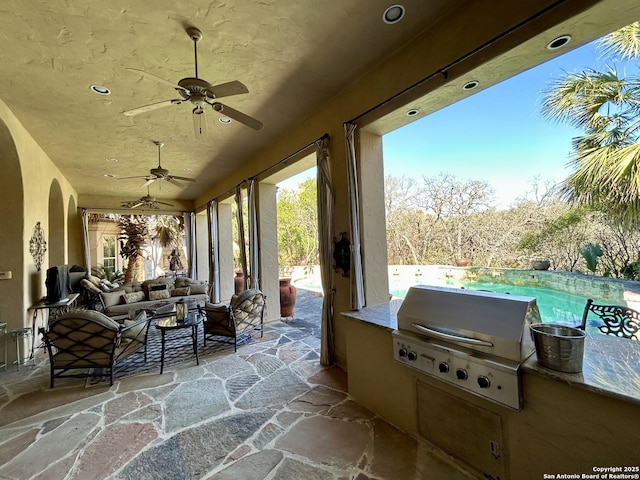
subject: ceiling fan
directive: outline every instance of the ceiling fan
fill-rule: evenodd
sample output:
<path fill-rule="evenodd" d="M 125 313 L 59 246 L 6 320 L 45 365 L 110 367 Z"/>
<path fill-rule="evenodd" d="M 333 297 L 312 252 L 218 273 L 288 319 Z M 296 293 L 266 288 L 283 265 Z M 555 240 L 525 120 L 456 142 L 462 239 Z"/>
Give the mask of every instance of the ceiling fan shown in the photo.
<path fill-rule="evenodd" d="M 160 205 L 169 206 L 173 207 L 173 204 L 168 203 L 157 200 L 155 197 L 150 196 L 149 190 L 149 186 L 147 186 L 148 194 L 139 199 L 125 202 L 121 202 L 121 206 L 126 208 L 133 209 L 140 207 L 143 207 L 149 209 L 158 209 Z"/>
<path fill-rule="evenodd" d="M 168 106 L 181 104 L 188 101 L 194 106 L 192 112 L 196 136 L 206 135 L 207 125 L 204 107 L 210 105 L 213 110 L 226 117 L 228 121 L 235 120 L 255 130 L 260 130 L 264 127 L 261 122 L 239 111 L 218 102 L 218 98 L 240 94 L 249 93 L 248 88 L 244 84 L 237 80 L 217 85 L 213 85 L 198 77 L 197 48 L 197 43 L 202 37 L 202 32 L 193 26 L 185 30 L 194 43 L 195 77 L 187 77 L 179 80 L 177 84 L 141 70 L 131 68 L 127 68 L 128 71 L 134 72 L 174 88 L 181 98 L 168 100 L 128 110 L 123 112 L 126 116 L 133 116 Z"/>
<path fill-rule="evenodd" d="M 161 148 L 165 145 L 161 142 L 155 140 L 154 142 L 158 148 L 158 167 L 150 169 L 150 175 L 123 177 L 119 178 L 119 180 L 138 178 L 142 178 L 147 179 L 143 186 L 147 186 L 156 181 L 160 180 L 164 180 L 178 187 L 182 187 L 184 185 L 179 181 L 196 182 L 196 180 L 191 178 L 172 175 L 170 175 L 167 169 L 162 168 L 161 163 Z"/>

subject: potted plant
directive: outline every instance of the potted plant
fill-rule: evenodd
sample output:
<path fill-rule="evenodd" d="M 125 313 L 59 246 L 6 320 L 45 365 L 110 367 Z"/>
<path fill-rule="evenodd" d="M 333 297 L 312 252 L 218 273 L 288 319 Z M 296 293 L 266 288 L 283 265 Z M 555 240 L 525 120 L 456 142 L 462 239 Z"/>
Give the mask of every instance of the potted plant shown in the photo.
<path fill-rule="evenodd" d="M 534 270 L 547 270 L 551 267 L 551 262 L 548 260 L 533 260 L 532 262 L 531 260 L 531 265 Z"/>

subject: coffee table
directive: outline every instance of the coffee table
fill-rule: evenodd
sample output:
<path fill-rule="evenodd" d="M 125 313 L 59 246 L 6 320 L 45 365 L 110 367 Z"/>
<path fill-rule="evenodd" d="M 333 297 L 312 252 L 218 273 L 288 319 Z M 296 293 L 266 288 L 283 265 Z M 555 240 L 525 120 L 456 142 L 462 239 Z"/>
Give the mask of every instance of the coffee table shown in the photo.
<path fill-rule="evenodd" d="M 189 312 L 189 314 L 183 322 L 178 322 L 176 315 L 159 318 L 155 324 L 155 328 L 161 330 L 161 374 L 163 373 L 165 352 L 166 348 L 166 335 L 168 331 L 182 331 L 190 329 L 187 335 L 191 335 L 194 354 L 196 358 L 196 364 L 199 365 L 198 348 L 198 326 L 204 320 L 198 311 Z M 182 335 L 176 336 L 172 335 L 172 338 L 176 338 L 187 337 L 184 333 Z"/>

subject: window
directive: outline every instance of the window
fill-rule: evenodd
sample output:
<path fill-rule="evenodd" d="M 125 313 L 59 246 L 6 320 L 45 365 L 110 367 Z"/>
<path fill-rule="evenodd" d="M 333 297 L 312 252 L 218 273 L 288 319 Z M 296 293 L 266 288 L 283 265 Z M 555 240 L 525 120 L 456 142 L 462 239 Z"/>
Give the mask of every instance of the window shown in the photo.
<path fill-rule="evenodd" d="M 102 240 L 103 260 L 102 264 L 103 264 L 104 269 L 113 272 L 116 270 L 116 235 L 105 235 Z"/>

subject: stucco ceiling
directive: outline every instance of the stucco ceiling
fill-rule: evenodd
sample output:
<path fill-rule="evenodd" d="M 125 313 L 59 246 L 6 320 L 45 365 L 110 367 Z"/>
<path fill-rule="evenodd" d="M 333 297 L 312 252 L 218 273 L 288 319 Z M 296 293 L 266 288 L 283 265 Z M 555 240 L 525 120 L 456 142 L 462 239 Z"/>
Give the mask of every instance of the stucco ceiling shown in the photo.
<path fill-rule="evenodd" d="M 385 25 L 381 14 L 392 2 L 388 0 L 296 0 L 229 0 L 222 2 L 198 0 L 115 1 L 75 0 L 56 2 L 40 0 L 4 0 L 0 5 L 0 97 L 80 194 L 106 195 L 130 200 L 147 193 L 142 180 L 118 180 L 119 176 L 146 175 L 158 162 L 155 141 L 163 141 L 162 166 L 175 175 L 198 178 L 197 183 L 177 187 L 164 182 L 154 182 L 151 193 L 159 198 L 190 200 L 202 195 L 214 183 L 312 113 L 333 96 L 449 12 L 468 3 L 461 0 L 403 0 L 408 14 L 399 25 Z M 238 79 L 248 87 L 249 93 L 226 98 L 222 102 L 263 122 L 264 130 L 255 131 L 234 121 L 230 126 L 219 123 L 217 112 L 207 110 L 209 130 L 207 137 L 195 139 L 190 104 L 174 105 L 133 117 L 125 116 L 122 111 L 178 97 L 170 86 L 125 70 L 132 67 L 173 82 L 194 75 L 193 44 L 184 29 L 195 25 L 204 35 L 198 46 L 199 76 L 214 85 Z M 91 84 L 105 85 L 113 92 L 107 97 L 90 92 Z"/>

